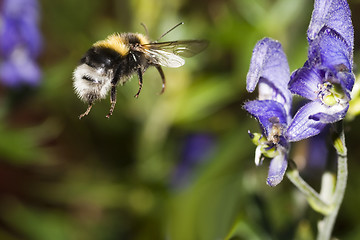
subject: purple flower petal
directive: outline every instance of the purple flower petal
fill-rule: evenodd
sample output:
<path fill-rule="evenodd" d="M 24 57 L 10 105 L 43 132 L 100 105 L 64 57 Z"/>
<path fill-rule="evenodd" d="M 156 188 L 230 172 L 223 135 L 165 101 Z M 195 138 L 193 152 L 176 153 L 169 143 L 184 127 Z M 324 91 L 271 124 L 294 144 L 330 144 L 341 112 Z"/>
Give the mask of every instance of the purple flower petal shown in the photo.
<path fill-rule="evenodd" d="M 3 3 L 3 12 L 6 17 L 17 19 L 20 18 L 26 18 L 33 19 L 37 20 L 38 16 L 38 13 L 39 5 L 37 0 L 4 0 Z"/>
<path fill-rule="evenodd" d="M 8 61 L 1 63 L 0 66 L 0 76 L 1 82 L 8 86 L 14 86 L 18 83 L 19 75 L 16 67 L 12 62 Z"/>
<path fill-rule="evenodd" d="M 314 40 L 318 35 L 322 28 L 325 26 L 332 29 L 340 34 L 345 40 L 351 50 L 354 44 L 354 30 L 352 24 L 351 17 L 351 13 L 348 4 L 346 0 L 315 0 L 314 7 L 310 24 L 307 33 L 309 41 Z"/>
<path fill-rule="evenodd" d="M 271 160 L 269 168 L 268 176 L 266 181 L 269 186 L 274 187 L 280 183 L 282 181 L 287 168 L 288 163 L 286 154 L 280 154 Z"/>
<path fill-rule="evenodd" d="M 321 112 L 325 112 L 330 108 L 317 101 L 313 101 L 301 107 L 294 117 L 287 130 L 287 138 L 289 142 L 293 142 L 297 141 L 314 136 L 320 133 L 327 124 L 320 121 L 316 121 L 313 119 L 308 118 Z"/>
<path fill-rule="evenodd" d="M 5 18 L 1 19 L 3 20 L 2 26 L 0 29 L 0 40 L 1 38 L 0 45 L 0 52 L 2 56 L 9 56 L 13 50 L 16 46 L 17 45 L 21 43 L 20 35 L 19 34 L 16 27 L 17 25 L 16 21 L 9 19 Z"/>
<path fill-rule="evenodd" d="M 339 71 L 336 75 L 336 79 L 338 79 L 339 83 L 344 91 L 347 95 L 348 98 L 351 99 L 350 92 L 351 92 L 354 85 L 355 79 L 355 78 L 354 74 L 349 72 L 345 72 Z"/>
<path fill-rule="evenodd" d="M 208 133 L 195 133 L 187 136 L 184 142 L 184 146 L 182 148 L 181 156 L 181 160 L 176 167 L 172 177 L 172 183 L 173 187 L 181 187 L 188 183 L 192 176 L 194 169 L 200 164 L 209 159 L 210 156 L 216 146 L 216 142 L 214 136 Z"/>
<path fill-rule="evenodd" d="M 259 121 L 262 127 L 265 132 L 266 136 L 268 136 L 269 131 L 272 126 L 274 122 L 271 121 L 274 117 L 279 119 L 278 123 L 286 126 L 287 124 L 287 116 L 284 108 L 283 105 L 276 101 L 268 100 L 254 100 L 256 101 L 251 101 L 247 102 L 244 104 L 244 108 Z"/>
<path fill-rule="evenodd" d="M 349 51 L 348 45 L 346 44 L 345 40 L 334 31 L 330 29 L 326 29 L 320 32 L 318 38 L 311 42 L 309 49 L 309 60 L 311 65 L 316 67 L 320 69 L 330 69 L 334 73 L 340 70 L 343 71 L 352 71 L 352 64 L 350 60 L 352 54 L 352 50 Z"/>
<path fill-rule="evenodd" d="M 4 0 L 1 5 L 0 22 L 2 23 L 0 29 L 0 52 L 1 56 L 0 71 L 0 76 L 1 82 L 8 86 L 14 87 L 23 83 L 34 85 L 38 84 L 41 77 L 41 72 L 34 58 L 39 55 L 42 43 L 41 35 L 38 28 L 39 6 L 37 0 Z"/>
<path fill-rule="evenodd" d="M 319 84 L 322 84 L 322 78 L 319 72 L 314 68 L 310 68 L 304 67 L 297 70 L 292 74 L 291 79 L 289 83 L 289 89 L 292 93 L 297 94 L 301 96 L 310 100 L 316 100 L 318 95 L 318 93 L 316 93 Z"/>
<path fill-rule="evenodd" d="M 309 119 L 316 120 L 314 121 L 319 121 L 323 123 L 333 123 L 339 121 L 344 118 L 348 110 L 349 106 L 349 104 L 341 105 L 343 104 L 337 104 L 329 108 L 328 106 L 326 109 L 326 111 L 317 113 L 309 116 Z"/>
<path fill-rule="evenodd" d="M 20 83 L 26 83 L 30 85 L 37 85 L 41 78 L 41 72 L 35 61 L 30 58 L 23 50 L 18 49 L 11 57 L 10 59 L 0 64 L 0 78 L 2 82 L 8 86 L 14 87 Z"/>
<path fill-rule="evenodd" d="M 21 35 L 25 45 L 26 45 L 30 55 L 33 57 L 37 57 L 39 55 L 41 48 L 42 44 L 42 40 L 40 32 L 37 25 L 33 22 L 25 21 L 23 23 L 19 25 L 19 32 Z"/>
<path fill-rule="evenodd" d="M 281 44 L 278 42 L 269 38 L 264 38 L 257 43 L 253 51 L 253 54 L 251 59 L 250 66 L 247 76 L 247 91 L 253 92 L 260 81 L 268 85 L 268 89 L 272 89 L 273 93 L 268 92 L 264 93 L 258 93 L 273 96 L 269 99 L 273 100 L 277 99 L 284 103 L 290 104 L 291 100 L 291 94 L 287 88 L 288 83 L 290 79 L 290 75 L 289 68 L 286 56 L 283 51 Z M 278 99 L 278 94 L 282 95 L 280 99 Z"/>
<path fill-rule="evenodd" d="M 324 168 L 326 164 L 329 153 L 329 150 L 327 145 L 327 141 L 326 141 L 329 134 L 329 127 L 326 127 L 321 133 L 313 137 L 309 138 L 307 142 L 307 146 L 308 150 L 306 155 L 304 154 L 307 160 L 307 164 L 309 167 L 309 169 L 324 169 Z"/>
<path fill-rule="evenodd" d="M 0 28 L 0 47 L 3 54 L 8 55 L 17 45 L 22 44 L 26 44 L 31 51 L 30 51 L 32 55 L 37 56 L 40 50 L 41 46 L 41 36 L 39 32 L 38 27 L 39 7 L 37 1 L 33 0 L 7 0 L 3 2 L 2 10 L 2 28 Z"/>

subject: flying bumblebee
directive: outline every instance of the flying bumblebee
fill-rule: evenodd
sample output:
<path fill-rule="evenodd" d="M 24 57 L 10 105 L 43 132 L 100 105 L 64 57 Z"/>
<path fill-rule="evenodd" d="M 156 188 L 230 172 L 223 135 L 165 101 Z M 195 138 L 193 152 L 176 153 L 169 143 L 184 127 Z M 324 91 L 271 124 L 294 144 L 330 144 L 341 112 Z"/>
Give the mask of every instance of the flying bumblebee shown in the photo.
<path fill-rule="evenodd" d="M 155 41 L 151 42 L 147 36 L 139 33 L 114 33 L 103 40 L 96 42 L 84 55 L 81 59 L 80 63 L 74 71 L 73 76 L 73 83 L 74 89 L 79 98 L 88 104 L 87 110 L 79 116 L 80 119 L 88 115 L 95 101 L 105 98 L 110 90 L 110 109 L 107 118 L 111 116 L 114 110 L 116 102 L 116 88 L 119 83 L 121 85 L 128 81 L 131 76 L 136 73 L 139 80 L 139 87 L 135 97 L 139 97 L 143 84 L 143 75 L 148 67 L 154 66 L 159 73 L 162 81 L 162 87 L 161 94 L 165 89 L 165 76 L 161 66 L 176 68 L 182 66 L 185 62 L 182 57 L 190 57 L 196 55 L 207 47 L 208 43 L 206 40 L 186 40 L 162 42 Z M 175 28 L 184 23 L 179 23 L 161 36 L 160 39 Z"/>

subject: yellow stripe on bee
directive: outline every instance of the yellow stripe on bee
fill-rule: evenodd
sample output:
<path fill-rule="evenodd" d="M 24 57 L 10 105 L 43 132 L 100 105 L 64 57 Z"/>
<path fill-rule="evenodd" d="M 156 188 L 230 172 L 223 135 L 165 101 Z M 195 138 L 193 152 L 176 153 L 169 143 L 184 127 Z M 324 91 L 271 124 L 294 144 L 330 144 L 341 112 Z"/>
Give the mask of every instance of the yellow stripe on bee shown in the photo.
<path fill-rule="evenodd" d="M 125 39 L 120 35 L 116 33 L 115 33 L 111 35 L 110 35 L 104 40 L 99 41 L 94 44 L 93 46 L 98 47 L 102 47 L 109 48 L 114 50 L 123 56 L 124 56 L 129 53 L 130 48 Z"/>
<path fill-rule="evenodd" d="M 143 34 L 137 33 L 123 33 L 121 34 L 115 33 L 111 35 L 110 35 L 104 40 L 103 40 L 97 42 L 92 46 L 97 47 L 101 47 L 110 48 L 114 50 L 123 56 L 127 55 L 129 53 L 130 49 L 129 40 L 129 36 L 135 37 L 141 45 L 146 44 L 150 43 L 149 39 L 145 36 Z M 144 48 L 148 48 L 149 47 L 145 45 Z"/>

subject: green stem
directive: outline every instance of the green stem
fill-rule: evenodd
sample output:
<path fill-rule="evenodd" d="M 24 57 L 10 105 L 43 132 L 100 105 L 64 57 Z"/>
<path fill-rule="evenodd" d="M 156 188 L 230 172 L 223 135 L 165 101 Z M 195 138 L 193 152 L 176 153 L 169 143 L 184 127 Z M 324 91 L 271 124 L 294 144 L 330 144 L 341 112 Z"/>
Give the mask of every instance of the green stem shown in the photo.
<path fill-rule="evenodd" d="M 332 210 L 331 206 L 330 206 L 325 202 L 321 199 L 320 195 L 309 185 L 303 180 L 299 174 L 298 170 L 294 168 L 295 169 L 288 170 L 287 172 L 287 176 L 290 181 L 305 195 L 309 203 L 313 209 L 325 215 L 329 214 Z"/>
<path fill-rule="evenodd" d="M 334 208 L 319 224 L 319 231 L 318 235 L 317 240 L 326 240 L 330 239 L 337 215 L 343 199 L 346 187 L 348 173 L 347 164 L 347 151 L 345 143 L 345 139 L 343 129 L 339 138 L 335 140 L 334 145 L 336 149 L 338 157 L 337 166 L 338 170 L 337 171 L 337 180 L 335 190 L 331 200 L 331 204 Z"/>

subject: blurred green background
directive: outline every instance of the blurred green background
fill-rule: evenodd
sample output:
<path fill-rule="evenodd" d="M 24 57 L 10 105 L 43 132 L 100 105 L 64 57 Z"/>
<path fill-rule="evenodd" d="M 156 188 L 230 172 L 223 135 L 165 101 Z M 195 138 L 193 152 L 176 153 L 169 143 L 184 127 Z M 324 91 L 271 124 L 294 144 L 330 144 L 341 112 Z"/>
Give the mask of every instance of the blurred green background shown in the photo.
<path fill-rule="evenodd" d="M 256 93 L 248 94 L 245 89 L 245 80 L 253 48 L 257 41 L 266 36 L 279 40 L 287 54 L 291 72 L 302 65 L 307 57 L 306 31 L 311 17 L 313 0 L 128 0 L 71 0 L 55 1 L 41 0 L 41 27 L 45 46 L 39 61 L 44 76 L 38 88 L 0 88 L 0 239 L 61 240 L 169 239 L 174 240 L 263 239 L 313 239 L 316 235 L 316 223 L 323 217 L 309 208 L 304 198 L 286 178 L 276 189 L 266 185 L 268 161 L 261 167 L 256 167 L 253 160 L 255 148 L 247 136 L 247 130 L 259 131 L 258 123 L 241 108 L 244 101 L 256 98 Z M 144 87 L 138 100 L 133 97 L 139 87 L 136 78 L 118 87 L 117 103 L 113 116 L 109 119 L 104 118 L 110 106 L 108 100 L 98 102 L 88 116 L 79 121 L 78 115 L 85 111 L 86 105 L 75 96 L 72 86 L 72 72 L 87 49 L 95 42 L 114 32 L 145 32 L 140 23 L 146 23 L 151 39 L 155 39 L 182 20 L 185 24 L 163 37 L 164 41 L 187 39 L 208 39 L 210 44 L 206 51 L 186 61 L 183 67 L 175 69 L 166 68 L 167 90 L 160 96 L 161 80 L 156 69 L 149 69 L 144 76 Z M 360 131 L 359 118 L 355 117 L 346 123 L 350 172 L 347 191 L 333 234 L 342 239 L 360 239 L 360 210 L 357 204 L 360 200 L 359 156 L 358 135 Z M 306 161 L 299 164 L 306 179 L 318 190 L 321 167 L 313 168 Z M 350 1 L 356 37 L 360 24 L 360 1 Z M 355 72 L 360 59 L 357 52 L 359 39 L 355 39 Z"/>

